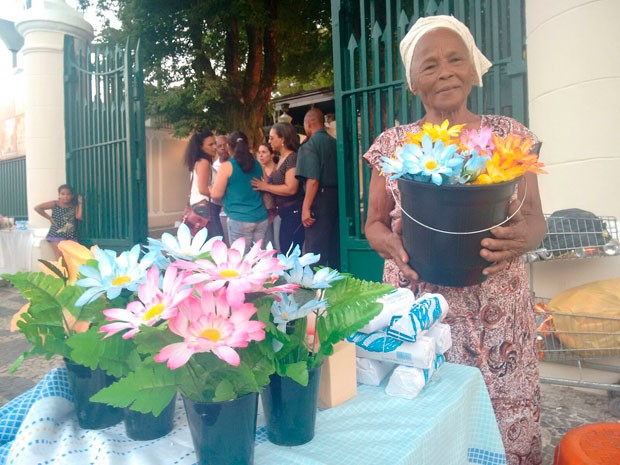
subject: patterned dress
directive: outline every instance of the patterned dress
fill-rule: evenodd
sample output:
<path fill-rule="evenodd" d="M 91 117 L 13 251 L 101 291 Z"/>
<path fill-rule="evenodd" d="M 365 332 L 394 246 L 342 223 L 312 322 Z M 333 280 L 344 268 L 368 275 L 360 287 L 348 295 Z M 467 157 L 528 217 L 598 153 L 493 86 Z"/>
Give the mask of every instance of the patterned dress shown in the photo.
<path fill-rule="evenodd" d="M 56 205 L 53 206 L 51 215 L 53 221 L 47 236 L 47 239 L 52 241 L 67 240 L 77 240 L 76 217 L 76 209 L 74 205 L 66 208 Z"/>
<path fill-rule="evenodd" d="M 538 368 L 535 346 L 536 331 L 530 296 L 529 284 L 523 259 L 519 257 L 512 260 L 506 270 L 491 276 L 482 284 L 462 288 L 439 286 L 424 282 L 409 283 L 392 260 L 385 260 L 383 280 L 397 287 L 410 287 L 418 296 L 429 291 L 443 294 L 451 307 L 445 321 L 452 327 L 453 348 L 446 353 L 447 361 L 478 367 L 483 375 L 491 398 L 510 465 L 540 465 L 542 461 L 539 423 L 540 415 L 540 394 Z M 377 169 L 381 156 L 393 154 L 396 148 L 404 142 L 406 132 L 417 132 L 421 129 L 418 122 L 386 130 L 377 138 L 364 157 L 372 167 Z M 526 135 L 536 139 L 530 131 L 514 119 L 502 116 L 482 115 L 482 125 L 491 127 L 495 134 L 504 137 L 509 134 Z M 392 224 L 401 217 L 401 210 L 397 206 L 390 214 Z M 397 183 L 392 182 L 396 197 L 400 199 Z M 388 181 L 386 176 L 386 189 L 391 196 Z"/>

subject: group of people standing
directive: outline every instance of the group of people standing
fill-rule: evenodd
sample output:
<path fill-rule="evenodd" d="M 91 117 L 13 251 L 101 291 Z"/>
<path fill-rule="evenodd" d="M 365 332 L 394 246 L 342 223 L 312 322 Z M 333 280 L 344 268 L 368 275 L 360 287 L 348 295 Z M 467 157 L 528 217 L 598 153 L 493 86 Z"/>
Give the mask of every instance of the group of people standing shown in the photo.
<path fill-rule="evenodd" d="M 252 153 L 246 134 L 237 130 L 226 136 L 215 136 L 211 131 L 201 131 L 192 135 L 187 146 L 185 161 L 191 175 L 190 195 L 189 202 L 195 212 L 210 220 L 209 236 L 226 236 L 230 243 L 243 236 L 246 241 L 246 251 L 257 240 L 273 241 L 284 254 L 297 244 L 305 252 L 319 253 L 321 257 L 319 264 L 335 268 L 339 267 L 337 167 L 336 142 L 325 130 L 323 112 L 313 107 L 306 114 L 304 120 L 305 141 L 301 145 L 295 127 L 289 123 L 276 123 L 270 128 L 268 140 L 257 147 L 256 156 Z M 227 231 L 226 235 L 221 220 L 227 217 Z M 274 231 L 274 223 L 280 225 Z"/>

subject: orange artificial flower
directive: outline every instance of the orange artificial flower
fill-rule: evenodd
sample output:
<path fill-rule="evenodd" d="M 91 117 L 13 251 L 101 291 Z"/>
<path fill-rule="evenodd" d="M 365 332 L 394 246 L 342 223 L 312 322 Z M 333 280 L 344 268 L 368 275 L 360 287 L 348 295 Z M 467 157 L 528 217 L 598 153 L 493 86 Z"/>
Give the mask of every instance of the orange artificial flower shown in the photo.
<path fill-rule="evenodd" d="M 58 242 L 58 247 L 62 254 L 67 268 L 68 276 L 68 280 L 67 284 L 71 285 L 75 283 L 79 274 L 79 266 L 83 265 L 90 259 L 94 258 L 93 250 L 97 247 L 94 246 L 89 249 L 82 245 L 74 241 L 67 240 Z"/>

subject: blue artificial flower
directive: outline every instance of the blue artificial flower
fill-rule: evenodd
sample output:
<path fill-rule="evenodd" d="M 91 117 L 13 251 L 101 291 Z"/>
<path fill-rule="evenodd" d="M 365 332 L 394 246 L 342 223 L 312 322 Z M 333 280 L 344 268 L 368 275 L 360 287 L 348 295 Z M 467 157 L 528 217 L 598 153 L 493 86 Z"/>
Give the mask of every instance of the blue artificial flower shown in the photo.
<path fill-rule="evenodd" d="M 451 145 L 445 146 L 441 140 L 436 141 L 434 145 L 431 138 L 426 133 L 422 139 L 421 154 L 417 162 L 416 171 L 411 173 L 430 177 L 431 182 L 437 185 L 441 185 L 443 181 L 442 175 L 448 177 L 452 176 L 455 169 L 464 162 L 460 156 L 455 156 L 457 149 L 457 145 Z"/>
<path fill-rule="evenodd" d="M 459 181 L 462 184 L 469 183 L 475 181 L 484 171 L 486 169 L 487 161 L 492 158 L 488 155 L 484 155 L 480 156 L 477 150 L 474 150 L 471 155 L 469 159 L 464 165 Z"/>
<path fill-rule="evenodd" d="M 296 284 L 305 289 L 322 289 L 331 287 L 331 283 L 344 278 L 339 272 L 328 267 L 321 268 L 315 274 L 309 266 L 302 266 L 300 261 L 296 261 L 293 266 L 293 268 L 282 272 L 282 276 L 288 284 Z"/>
<path fill-rule="evenodd" d="M 327 306 L 327 300 L 322 300 L 312 299 L 300 307 L 293 294 L 279 294 L 281 298 L 279 301 L 274 301 L 271 308 L 271 312 L 274 318 L 274 322 L 280 332 L 286 332 L 286 324 L 291 321 L 306 317 L 311 311 L 322 309 Z"/>
<path fill-rule="evenodd" d="M 325 267 L 320 269 L 314 274 L 311 286 L 309 286 L 313 289 L 323 289 L 331 287 L 331 283 L 345 278 L 345 276 L 341 275 L 338 270 L 332 269 L 328 267 Z"/>
<path fill-rule="evenodd" d="M 169 233 L 163 233 L 160 241 L 150 238 L 148 240 L 150 244 L 149 250 L 154 251 L 162 251 L 175 258 L 182 260 L 190 261 L 202 254 L 210 251 L 212 243 L 218 239 L 222 240 L 222 236 L 215 236 L 207 241 L 208 234 L 208 230 L 204 228 L 197 232 L 193 239 L 191 233 L 187 225 L 183 223 L 178 228 L 176 237 Z"/>
<path fill-rule="evenodd" d="M 320 260 L 320 254 L 307 253 L 301 256 L 301 250 L 298 244 L 291 244 L 288 251 L 286 255 L 280 254 L 277 255 L 278 260 L 280 261 L 285 268 L 283 269 L 288 270 L 294 267 L 296 263 L 299 263 L 302 267 L 310 265 L 315 263 Z"/>
<path fill-rule="evenodd" d="M 414 144 L 406 144 L 396 149 L 394 157 L 382 157 L 382 161 L 379 165 L 383 173 L 388 174 L 392 174 L 389 179 L 394 180 L 408 174 L 413 175 L 418 173 L 421 171 L 419 167 L 419 158 L 422 154 L 420 148 Z"/>
<path fill-rule="evenodd" d="M 140 245 L 136 245 L 129 251 L 125 251 L 117 257 L 114 251 L 96 248 L 93 252 L 94 258 L 98 264 L 96 269 L 88 265 L 79 266 L 79 272 L 86 277 L 79 280 L 75 284 L 88 289 L 80 296 L 75 305 L 80 307 L 105 293 L 108 299 L 113 299 L 119 296 L 122 290 L 136 291 L 146 277 L 146 270 L 155 262 L 156 254 L 152 252 L 147 253 L 140 262 Z"/>

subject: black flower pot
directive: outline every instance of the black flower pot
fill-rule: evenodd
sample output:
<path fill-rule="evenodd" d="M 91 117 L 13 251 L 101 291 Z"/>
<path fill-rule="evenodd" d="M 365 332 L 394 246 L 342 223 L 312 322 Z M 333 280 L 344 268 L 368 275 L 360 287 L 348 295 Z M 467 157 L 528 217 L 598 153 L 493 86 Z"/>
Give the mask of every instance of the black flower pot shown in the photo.
<path fill-rule="evenodd" d="M 270 382 L 261 394 L 266 421 L 266 427 L 269 441 L 277 445 L 288 446 L 293 446 L 305 444 L 314 438 L 321 370 L 320 366 L 309 371 L 309 381 L 306 388 L 290 378 L 275 374 L 270 377 Z"/>
<path fill-rule="evenodd" d="M 193 401 L 183 396 L 183 400 L 194 447 L 199 465 L 249 465 L 253 464 L 258 398 L 258 393 L 252 393 L 231 401 L 205 403 Z"/>
<path fill-rule="evenodd" d="M 137 441 L 141 441 L 157 439 L 166 435 L 173 429 L 176 400 L 176 395 L 165 409 L 157 416 L 150 414 L 145 414 L 127 409 L 125 411 L 124 423 L 126 433 L 129 438 Z"/>
<path fill-rule="evenodd" d="M 90 398 L 100 390 L 114 383 L 117 379 L 108 375 L 101 369 L 92 370 L 89 368 L 75 363 L 65 358 L 64 360 L 68 373 L 69 383 L 72 389 L 74 402 L 78 423 L 81 428 L 97 430 L 109 427 L 118 423 L 123 419 L 124 413 L 123 409 L 112 407 L 102 403 L 91 402 Z"/>

